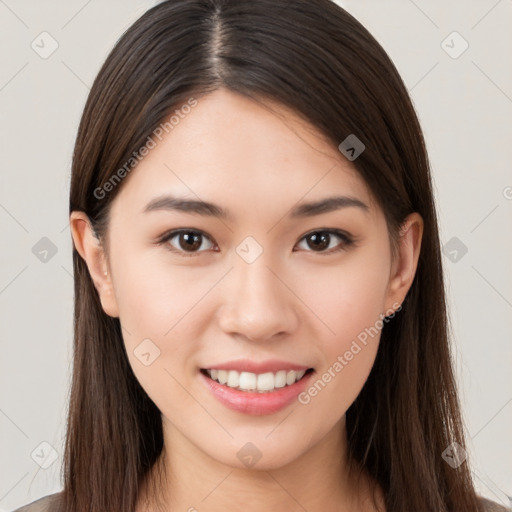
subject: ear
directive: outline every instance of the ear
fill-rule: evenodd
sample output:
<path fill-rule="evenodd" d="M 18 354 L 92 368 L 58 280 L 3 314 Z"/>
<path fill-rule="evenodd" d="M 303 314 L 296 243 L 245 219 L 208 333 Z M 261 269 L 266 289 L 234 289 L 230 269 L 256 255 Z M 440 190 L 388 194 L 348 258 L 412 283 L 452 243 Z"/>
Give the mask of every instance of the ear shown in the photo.
<path fill-rule="evenodd" d="M 73 211 L 70 216 L 70 227 L 74 245 L 76 249 L 87 265 L 89 272 L 99 296 L 103 310 L 108 315 L 114 318 L 119 317 L 118 306 L 115 297 L 112 281 L 112 277 L 107 265 L 107 259 L 100 241 L 96 236 L 94 232 L 88 216 L 83 212 Z"/>
<path fill-rule="evenodd" d="M 423 218 L 416 212 L 409 215 L 405 220 L 400 229 L 397 254 L 393 263 L 389 281 L 386 299 L 386 311 L 396 310 L 398 304 L 402 304 L 411 286 L 415 276 L 420 252 L 423 233 Z"/>

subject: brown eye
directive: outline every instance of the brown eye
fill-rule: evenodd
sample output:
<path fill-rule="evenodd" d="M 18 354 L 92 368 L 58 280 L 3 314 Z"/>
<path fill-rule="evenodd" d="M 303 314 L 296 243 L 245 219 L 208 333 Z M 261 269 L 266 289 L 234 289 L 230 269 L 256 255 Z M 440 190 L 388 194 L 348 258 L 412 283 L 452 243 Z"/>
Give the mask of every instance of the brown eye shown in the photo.
<path fill-rule="evenodd" d="M 194 251 L 200 248 L 202 244 L 202 235 L 198 234 L 191 233 L 187 233 L 183 232 L 178 235 L 178 243 L 180 247 L 187 251 Z"/>
<path fill-rule="evenodd" d="M 181 230 L 179 231 L 174 231 L 165 236 L 161 241 L 163 243 L 168 241 L 171 246 L 171 250 L 179 252 L 195 254 L 194 253 L 203 252 L 199 250 L 203 247 L 205 239 L 212 243 L 207 236 L 200 232 L 192 230 Z M 178 240 L 174 243 L 170 242 L 175 239 Z"/>
<path fill-rule="evenodd" d="M 324 252 L 329 253 L 344 249 L 349 245 L 353 243 L 352 239 L 342 232 L 329 230 L 322 230 L 309 233 L 300 240 L 306 241 L 307 247 L 313 250 L 308 252 Z M 335 238 L 341 239 L 341 243 L 335 244 Z M 327 249 L 335 249 L 333 250 L 326 251 Z"/>

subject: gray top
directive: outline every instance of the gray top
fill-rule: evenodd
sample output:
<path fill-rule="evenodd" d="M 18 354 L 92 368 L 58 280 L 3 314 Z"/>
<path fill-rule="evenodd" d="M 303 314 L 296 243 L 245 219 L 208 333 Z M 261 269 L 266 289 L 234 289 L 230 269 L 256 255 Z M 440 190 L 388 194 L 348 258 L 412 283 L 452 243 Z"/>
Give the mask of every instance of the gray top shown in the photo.
<path fill-rule="evenodd" d="M 33 502 L 15 510 L 12 512 L 52 512 L 57 509 L 58 504 L 61 496 L 61 492 L 58 492 L 41 498 Z"/>
<path fill-rule="evenodd" d="M 11 512 L 54 512 L 57 508 L 61 493 L 57 493 L 46 496 Z M 511 512 L 512 510 L 480 496 L 480 500 L 484 507 L 484 512 Z"/>

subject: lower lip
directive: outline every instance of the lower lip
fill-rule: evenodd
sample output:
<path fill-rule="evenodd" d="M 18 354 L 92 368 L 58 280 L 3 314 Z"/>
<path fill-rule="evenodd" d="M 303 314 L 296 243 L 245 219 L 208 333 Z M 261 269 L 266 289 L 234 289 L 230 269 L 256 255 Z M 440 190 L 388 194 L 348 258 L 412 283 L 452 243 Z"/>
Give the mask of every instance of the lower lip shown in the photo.
<path fill-rule="evenodd" d="M 305 388 L 314 372 L 310 372 L 304 375 L 304 377 L 295 383 L 273 391 L 264 393 L 240 391 L 221 384 L 205 375 L 201 372 L 199 372 L 202 379 L 215 397 L 223 404 L 230 409 L 247 414 L 260 416 L 277 412 L 290 405 Z"/>

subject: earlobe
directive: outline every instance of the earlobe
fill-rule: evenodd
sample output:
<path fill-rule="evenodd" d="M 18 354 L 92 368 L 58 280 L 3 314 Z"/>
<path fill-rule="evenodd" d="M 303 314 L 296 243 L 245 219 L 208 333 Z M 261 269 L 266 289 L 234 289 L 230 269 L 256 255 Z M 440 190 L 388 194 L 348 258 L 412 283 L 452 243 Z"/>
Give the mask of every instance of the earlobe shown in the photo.
<path fill-rule="evenodd" d="M 91 278 L 97 291 L 104 311 L 108 315 L 114 318 L 119 316 L 117 303 L 115 297 L 111 276 L 109 274 L 105 253 L 100 241 L 95 234 L 89 219 L 87 215 L 83 212 L 73 211 L 70 216 L 70 224 L 71 232 L 75 248 L 87 265 Z"/>
<path fill-rule="evenodd" d="M 394 309 L 393 304 L 402 304 L 413 282 L 417 269 L 423 233 L 423 218 L 416 212 L 409 215 L 405 220 L 400 229 L 396 259 L 394 263 L 388 287 L 388 292 L 386 300 L 386 306 L 390 309 Z"/>

